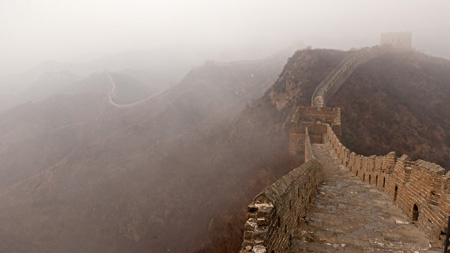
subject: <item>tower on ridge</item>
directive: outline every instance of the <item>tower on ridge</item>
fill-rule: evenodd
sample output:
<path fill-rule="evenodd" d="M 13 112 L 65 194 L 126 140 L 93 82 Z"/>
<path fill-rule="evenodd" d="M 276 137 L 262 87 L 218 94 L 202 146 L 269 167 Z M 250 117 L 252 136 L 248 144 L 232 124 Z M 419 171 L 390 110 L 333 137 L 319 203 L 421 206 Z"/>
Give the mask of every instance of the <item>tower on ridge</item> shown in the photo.
<path fill-rule="evenodd" d="M 392 32 L 388 33 L 382 33 L 381 35 L 380 42 L 380 46 L 387 46 L 398 49 L 402 49 L 411 50 L 412 40 L 412 33 L 410 32 Z"/>
<path fill-rule="evenodd" d="M 323 143 L 323 136 L 327 131 L 327 124 L 330 125 L 337 136 L 341 137 L 341 117 L 340 108 L 319 107 L 306 107 L 298 106 L 291 121 L 289 143 L 289 150 L 291 157 L 295 158 L 298 157 L 304 157 L 305 147 L 305 131 L 307 127 L 311 143 Z"/>

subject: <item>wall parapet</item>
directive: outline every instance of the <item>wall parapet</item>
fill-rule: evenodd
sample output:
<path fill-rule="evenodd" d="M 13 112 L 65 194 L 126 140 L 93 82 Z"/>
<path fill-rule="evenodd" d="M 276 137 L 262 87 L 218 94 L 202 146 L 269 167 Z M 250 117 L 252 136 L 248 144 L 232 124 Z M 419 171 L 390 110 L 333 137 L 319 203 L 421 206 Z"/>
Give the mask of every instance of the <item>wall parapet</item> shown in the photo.
<path fill-rule="evenodd" d="M 290 245 L 294 232 L 298 230 L 302 223 L 305 215 L 316 194 L 318 186 L 322 184 L 323 178 L 323 167 L 317 160 L 313 159 L 301 165 L 266 188 L 254 198 L 254 200 L 248 207 L 248 218 L 244 228 L 244 239 L 240 253 L 249 252 L 283 252 L 287 250 Z"/>
<path fill-rule="evenodd" d="M 354 153 L 344 146 L 331 128 L 328 124 L 327 129 L 327 137 L 343 165 L 348 167 L 350 171 L 364 182 L 375 186 L 392 198 L 396 205 L 402 209 L 408 216 L 412 222 L 416 223 L 432 240 L 444 242 L 447 229 L 447 222 L 450 215 L 450 172 L 447 173 L 444 168 L 437 164 L 421 160 L 412 161 L 406 154 L 398 158 L 395 152 L 391 152 L 384 156 L 372 156 L 368 157 Z"/>
<path fill-rule="evenodd" d="M 248 207 L 248 216 L 244 228 L 244 239 L 240 253 L 251 252 L 259 253 L 272 252 L 284 252 L 289 248 L 294 232 L 300 228 L 304 217 L 317 192 L 317 188 L 323 183 L 323 166 L 317 161 L 312 148 L 307 127 L 305 130 L 305 163 L 291 171 L 287 174 L 266 188 L 254 198 L 253 202 Z"/>

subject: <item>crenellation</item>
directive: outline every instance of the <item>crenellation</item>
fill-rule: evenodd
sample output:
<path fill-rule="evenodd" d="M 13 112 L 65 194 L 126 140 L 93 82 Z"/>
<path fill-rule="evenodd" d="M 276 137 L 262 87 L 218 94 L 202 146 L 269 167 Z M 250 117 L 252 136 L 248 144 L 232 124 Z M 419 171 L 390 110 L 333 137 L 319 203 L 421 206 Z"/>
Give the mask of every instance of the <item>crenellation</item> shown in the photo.
<path fill-rule="evenodd" d="M 349 151 L 350 153 L 348 166 L 349 170 L 363 181 L 372 184 L 377 184 L 378 189 L 383 191 L 392 198 L 396 205 L 406 213 L 410 217 L 411 221 L 415 223 L 433 239 L 443 241 L 442 235 L 447 231 L 447 220 L 450 214 L 450 172 L 448 173 L 440 166 L 434 163 L 421 160 L 413 161 L 406 155 L 402 155 L 399 159 L 393 151 L 384 156 L 379 156 L 363 157 Z M 329 139 L 335 141 L 339 141 L 329 125 L 327 133 Z M 341 151 L 340 144 L 332 145 L 336 152 Z M 376 181 L 372 182 L 375 175 Z"/>

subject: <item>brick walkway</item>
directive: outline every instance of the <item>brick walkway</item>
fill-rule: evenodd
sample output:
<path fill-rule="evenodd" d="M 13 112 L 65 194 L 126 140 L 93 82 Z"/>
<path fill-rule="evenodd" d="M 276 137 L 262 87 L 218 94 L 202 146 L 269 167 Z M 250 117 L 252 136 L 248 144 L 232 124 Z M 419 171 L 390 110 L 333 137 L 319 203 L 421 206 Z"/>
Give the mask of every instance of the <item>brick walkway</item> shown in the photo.
<path fill-rule="evenodd" d="M 319 194 L 305 219 L 307 223 L 302 226 L 300 231 L 294 236 L 291 247 L 291 252 L 443 252 L 441 248 L 433 247 L 430 239 L 414 225 L 409 223 L 407 216 L 384 194 L 371 185 L 367 185 L 351 174 L 346 167 L 342 166 L 330 144 L 316 144 L 312 147 L 318 159 L 324 166 L 325 179 L 323 184 L 319 189 Z"/>

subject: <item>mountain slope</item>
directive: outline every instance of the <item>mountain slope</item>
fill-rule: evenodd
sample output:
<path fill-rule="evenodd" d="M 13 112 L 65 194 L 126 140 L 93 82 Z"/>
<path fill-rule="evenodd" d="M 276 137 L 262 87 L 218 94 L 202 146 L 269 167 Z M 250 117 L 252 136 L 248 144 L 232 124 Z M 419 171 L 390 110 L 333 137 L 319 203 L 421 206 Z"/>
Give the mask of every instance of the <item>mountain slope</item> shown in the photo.
<path fill-rule="evenodd" d="M 233 186 L 227 180 L 220 184 L 219 177 L 230 178 L 235 169 L 228 172 L 228 166 L 235 167 L 229 158 L 236 153 L 227 144 L 227 137 L 221 134 L 231 121 L 253 99 L 257 99 L 274 80 L 281 70 L 287 56 L 278 55 L 260 61 L 225 64 L 209 63 L 190 72 L 180 84 L 147 101 L 142 105 L 124 109 L 115 108 L 109 105 L 105 93 L 97 99 L 97 104 L 86 103 L 78 109 L 89 108 L 90 116 L 79 120 L 75 127 L 50 128 L 44 133 L 34 133 L 23 140 L 23 146 L 29 145 L 37 150 L 45 150 L 48 145 L 55 145 L 53 149 L 64 151 L 62 156 L 52 152 L 37 152 L 33 157 L 12 157 L 5 154 L 1 164 L 14 164 L 23 158 L 25 164 L 16 170 L 11 170 L 8 165 L 0 170 L 22 175 L 8 183 L 0 194 L 1 211 L 0 224 L 1 251 L 32 252 L 64 252 L 78 250 L 85 252 L 163 252 L 170 248 L 176 252 L 196 248 L 201 242 L 212 212 L 219 209 L 221 200 L 212 197 L 230 190 Z M 83 101 L 83 93 L 79 91 L 69 97 L 70 108 L 62 108 L 54 97 L 24 110 L 23 115 L 34 115 L 33 111 L 47 111 L 49 107 L 70 118 L 79 114 L 77 108 Z M 14 117 L 17 113 L 11 111 L 13 121 L 0 117 L 0 126 L 10 124 L 9 131 L 4 131 L 11 135 L 16 126 L 24 126 L 20 132 L 31 131 L 32 125 L 28 124 L 28 117 Z M 90 80 L 79 82 L 84 85 L 95 84 L 104 90 L 106 77 L 101 78 L 94 74 Z M 5 134 L 0 139 L 8 147 L 15 138 L 7 139 Z M 34 167 L 38 161 L 45 161 L 45 166 Z M 49 138 L 62 141 L 48 143 Z M 174 243 L 173 237 L 180 238 Z M 52 119 L 42 120 L 51 123 Z"/>
<path fill-rule="evenodd" d="M 295 166 L 288 159 L 288 134 L 290 117 L 297 105 L 308 106 L 315 87 L 349 52 L 322 49 L 297 51 L 283 67 L 287 56 L 279 56 L 252 62 L 238 62 L 230 64 L 210 62 L 191 71 L 179 84 L 138 106 L 118 109 L 109 105 L 106 94 L 111 87 L 101 73 L 79 82 L 71 95 L 57 96 L 40 103 L 18 107 L 0 116 L 0 174 L 7 179 L 0 192 L 0 251 L 31 252 L 149 252 L 191 252 L 197 249 L 204 252 L 234 252 L 239 248 L 242 237 L 241 232 L 246 206 L 259 191 Z M 440 141 L 442 151 L 435 149 L 433 155 L 445 155 L 448 126 L 448 81 L 449 62 L 416 53 L 396 53 L 378 57 L 359 67 L 328 104 L 343 108 L 344 139 L 358 152 L 358 146 L 368 152 L 385 152 L 381 148 L 403 152 L 395 143 L 405 143 L 403 139 L 422 155 L 425 143 L 431 147 Z M 23 135 L 14 151 L 4 152 Z M 19 150 L 32 147 L 26 156 L 20 156 Z M 90 95 L 85 94 L 91 84 L 96 87 Z M 400 135 L 406 131 L 416 131 L 417 135 Z M 23 164 L 12 169 L 13 164 Z"/>
<path fill-rule="evenodd" d="M 330 102 L 329 106 L 340 106 L 342 110 L 342 124 L 344 128 L 344 143 L 350 149 L 360 154 L 369 155 L 375 154 L 382 155 L 394 150 L 401 154 L 406 154 L 415 159 L 419 158 L 437 163 L 450 170 L 450 163 L 448 159 L 450 153 L 450 78 L 448 74 L 450 70 L 450 61 L 429 56 L 415 52 L 399 52 L 383 55 L 368 62 L 359 67 L 338 92 Z"/>

